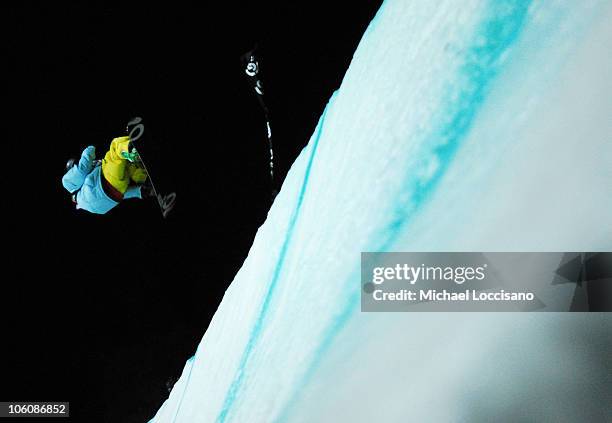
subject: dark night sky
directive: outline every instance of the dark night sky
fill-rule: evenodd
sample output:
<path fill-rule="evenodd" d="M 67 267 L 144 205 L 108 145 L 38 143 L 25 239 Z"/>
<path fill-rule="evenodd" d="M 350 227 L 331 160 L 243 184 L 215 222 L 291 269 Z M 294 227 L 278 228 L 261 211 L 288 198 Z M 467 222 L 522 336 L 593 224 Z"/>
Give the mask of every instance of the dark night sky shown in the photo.
<path fill-rule="evenodd" d="M 242 73 L 239 57 L 257 43 L 261 49 L 266 101 L 272 115 L 277 173 L 280 181 L 309 138 L 330 94 L 339 86 L 358 41 L 381 2 L 374 0 L 343 10 L 334 10 L 324 1 L 234 4 L 219 6 L 200 5 L 196 8 L 107 6 L 84 3 L 79 6 L 22 7 L 3 12 L 4 39 L 9 47 L 4 61 L 9 70 L 5 137 L 4 204 L 5 215 L 2 290 L 1 401 L 71 401 L 72 421 L 144 422 L 151 417 L 166 397 L 165 381 L 179 375 L 185 362 L 194 352 L 225 291 L 246 256 L 258 227 L 264 222 L 270 203 L 265 125 L 261 110 Z M 177 205 L 170 219 L 163 220 L 155 203 L 144 201 L 123 204 L 103 217 L 75 211 L 61 185 L 65 161 L 88 145 L 96 145 L 100 156 L 113 138 L 123 134 L 127 118 L 141 114 L 164 145 L 166 180 L 174 183 L 178 196 Z"/>

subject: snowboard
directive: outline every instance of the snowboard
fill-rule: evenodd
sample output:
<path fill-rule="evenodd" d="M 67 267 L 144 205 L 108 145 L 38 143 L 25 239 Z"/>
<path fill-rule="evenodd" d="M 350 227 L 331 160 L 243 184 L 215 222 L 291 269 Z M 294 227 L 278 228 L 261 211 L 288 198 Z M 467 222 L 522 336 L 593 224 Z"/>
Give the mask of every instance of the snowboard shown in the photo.
<path fill-rule="evenodd" d="M 148 183 L 151 187 L 155 198 L 161 211 L 163 218 L 167 218 L 168 215 L 174 207 L 176 200 L 176 194 L 172 186 L 172 180 L 169 174 L 168 167 L 164 165 L 162 144 L 159 139 L 154 139 L 152 132 L 148 126 L 146 132 L 143 117 L 133 117 L 127 124 L 127 134 L 130 138 L 132 148 L 137 152 L 139 165 L 144 169 L 147 174 Z"/>

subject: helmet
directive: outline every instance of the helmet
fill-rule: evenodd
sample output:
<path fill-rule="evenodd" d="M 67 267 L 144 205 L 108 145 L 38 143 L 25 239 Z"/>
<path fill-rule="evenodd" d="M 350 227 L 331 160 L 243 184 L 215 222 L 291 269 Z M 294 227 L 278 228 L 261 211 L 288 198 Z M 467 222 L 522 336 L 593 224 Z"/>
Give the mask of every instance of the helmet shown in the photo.
<path fill-rule="evenodd" d="M 77 159 L 73 158 L 71 158 L 67 161 L 65 170 L 67 171 L 74 167 L 77 162 Z"/>

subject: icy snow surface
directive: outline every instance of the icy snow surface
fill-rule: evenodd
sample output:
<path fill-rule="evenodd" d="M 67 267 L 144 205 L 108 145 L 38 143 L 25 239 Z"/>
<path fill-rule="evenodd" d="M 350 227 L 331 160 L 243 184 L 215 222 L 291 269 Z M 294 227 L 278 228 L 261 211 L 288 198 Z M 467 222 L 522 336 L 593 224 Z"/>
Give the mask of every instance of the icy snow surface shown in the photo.
<path fill-rule="evenodd" d="M 243 265 L 230 286 L 196 352 L 152 422 L 268 422 L 543 421 L 602 421 L 609 417 L 609 375 L 599 366 L 609 346 L 611 317 L 599 314 L 515 313 L 360 313 L 359 268 L 361 251 L 611 251 L 612 247 L 612 3 L 604 1 L 438 0 L 386 0 L 365 32 L 339 89 L 331 97 L 307 146 L 296 160 Z"/>

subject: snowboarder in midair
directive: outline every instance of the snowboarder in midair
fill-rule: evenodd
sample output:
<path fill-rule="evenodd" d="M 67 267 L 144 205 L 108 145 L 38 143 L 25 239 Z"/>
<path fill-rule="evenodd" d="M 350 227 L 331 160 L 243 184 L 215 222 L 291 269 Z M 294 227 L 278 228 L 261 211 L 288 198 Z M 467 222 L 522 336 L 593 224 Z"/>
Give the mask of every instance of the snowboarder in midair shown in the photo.
<path fill-rule="evenodd" d="M 92 213 L 104 214 L 126 199 L 134 198 L 141 199 L 152 195 L 150 187 L 146 184 L 147 178 L 147 172 L 138 164 L 138 155 L 135 149 L 131 149 L 130 140 L 128 136 L 113 139 L 109 149 L 102 160 L 95 160 L 95 147 L 91 146 L 84 149 L 78 162 L 72 158 L 67 165 L 67 171 L 62 179 L 63 186 L 71 194 L 72 200 L 77 209 L 83 209 Z"/>

